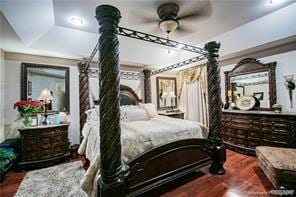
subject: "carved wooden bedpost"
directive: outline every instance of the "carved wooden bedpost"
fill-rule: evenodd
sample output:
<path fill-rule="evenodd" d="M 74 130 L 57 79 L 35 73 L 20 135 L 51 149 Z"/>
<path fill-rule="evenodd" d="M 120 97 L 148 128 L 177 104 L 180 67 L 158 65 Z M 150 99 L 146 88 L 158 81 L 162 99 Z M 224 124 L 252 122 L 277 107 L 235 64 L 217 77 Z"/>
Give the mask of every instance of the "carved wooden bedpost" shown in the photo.
<path fill-rule="evenodd" d="M 153 102 L 151 100 L 151 70 L 147 69 L 145 69 L 143 70 L 144 76 L 144 99 L 145 103 L 149 103 Z"/>
<path fill-rule="evenodd" d="M 80 104 L 80 140 L 82 139 L 82 135 L 81 131 L 85 122 L 86 122 L 86 117 L 87 117 L 85 113 L 86 110 L 90 109 L 89 92 L 89 75 L 88 77 L 89 70 L 89 66 L 90 66 L 89 62 L 85 61 L 81 61 L 83 62 L 78 62 L 79 78 L 79 94 L 80 100 L 79 98 Z"/>
<path fill-rule="evenodd" d="M 100 194 L 101 197 L 121 196 L 125 196 L 125 183 L 123 179 L 123 174 L 121 158 L 121 144 L 120 113 L 120 100 L 119 100 L 120 84 L 119 49 L 118 51 L 119 43 L 117 35 L 118 24 L 121 17 L 120 12 L 117 8 L 109 5 L 101 5 L 96 8 L 96 17 L 99 24 L 99 64 L 100 72 L 99 76 L 100 84 L 100 152 L 100 173 L 101 175 L 99 180 Z"/>
<path fill-rule="evenodd" d="M 212 163 L 210 168 L 210 172 L 214 174 L 224 174 L 225 172 L 223 165 L 226 160 L 226 149 L 223 143 L 222 136 L 221 124 L 222 118 L 222 105 L 221 96 L 220 77 L 219 58 L 219 54 L 220 42 L 210 42 L 205 44 L 205 48 L 208 52 L 207 72 L 208 88 L 208 93 L 209 115 L 209 139 L 212 143 Z"/>

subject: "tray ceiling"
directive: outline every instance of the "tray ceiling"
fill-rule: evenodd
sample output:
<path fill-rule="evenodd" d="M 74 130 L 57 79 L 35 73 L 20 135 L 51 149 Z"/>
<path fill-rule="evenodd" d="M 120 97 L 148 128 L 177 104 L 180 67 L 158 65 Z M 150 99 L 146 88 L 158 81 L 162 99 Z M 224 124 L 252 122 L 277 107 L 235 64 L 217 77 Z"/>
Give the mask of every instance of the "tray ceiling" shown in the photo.
<path fill-rule="evenodd" d="M 98 39 L 97 31 L 98 27 L 97 22 L 94 16 L 96 6 L 103 4 L 110 4 L 115 6 L 121 11 L 122 17 L 119 25 L 125 27 L 141 31 L 151 33 L 153 29 L 157 27 L 157 23 L 149 25 L 139 24 L 139 20 L 137 16 L 139 12 L 146 16 L 157 17 L 156 8 L 156 4 L 160 4 L 165 1 L 158 1 L 138 0 L 134 1 L 128 0 L 115 1 L 87 0 L 77 0 L 73 1 L 67 0 L 45 0 L 41 1 L 33 0 L 28 0 L 24 1 L 18 0 L 3 0 L 0 2 L 1 8 L 1 36 L 2 41 L 0 47 L 8 51 L 72 58 L 78 59 L 89 56 Z M 171 38 L 175 40 L 197 45 L 217 36 L 281 8 L 293 2 L 288 0 L 277 6 L 268 6 L 266 0 L 210 0 L 213 11 L 211 17 L 201 20 L 184 21 L 184 25 L 194 30 L 191 34 L 176 34 L 172 33 Z M 120 58 L 123 63 L 133 64 L 141 66 L 147 65 L 151 67 L 161 67 L 175 63 L 189 57 L 179 50 L 172 50 L 169 55 L 167 48 L 148 43 L 127 38 L 120 38 L 120 46 L 121 54 Z M 183 0 L 181 5 L 180 12 L 185 12 L 194 6 L 198 9 L 198 1 Z M 70 23 L 69 19 L 74 16 L 80 16 L 86 23 L 81 26 L 76 26 Z M 166 37 L 166 34 L 159 32 L 159 36 Z M 193 57 L 194 53 L 188 56 Z"/>

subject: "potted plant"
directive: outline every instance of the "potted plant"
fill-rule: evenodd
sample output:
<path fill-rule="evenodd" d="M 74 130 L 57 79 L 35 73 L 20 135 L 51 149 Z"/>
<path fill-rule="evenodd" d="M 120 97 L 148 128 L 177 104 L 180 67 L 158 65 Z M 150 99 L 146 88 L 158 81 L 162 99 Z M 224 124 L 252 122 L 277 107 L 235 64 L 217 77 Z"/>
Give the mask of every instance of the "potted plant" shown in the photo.
<path fill-rule="evenodd" d="M 38 101 L 28 100 L 21 100 L 23 101 L 19 101 L 14 104 L 14 109 L 16 109 L 17 107 L 20 116 L 23 118 L 23 125 L 26 129 L 27 128 L 31 126 L 31 118 L 32 114 L 40 112 L 42 109 L 43 103 Z"/>

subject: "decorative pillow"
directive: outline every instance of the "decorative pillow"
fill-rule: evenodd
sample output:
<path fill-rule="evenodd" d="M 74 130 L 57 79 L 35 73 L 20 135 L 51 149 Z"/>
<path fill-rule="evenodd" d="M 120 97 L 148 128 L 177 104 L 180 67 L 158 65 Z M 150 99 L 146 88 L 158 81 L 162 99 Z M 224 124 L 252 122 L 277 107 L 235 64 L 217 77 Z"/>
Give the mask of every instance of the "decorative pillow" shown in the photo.
<path fill-rule="evenodd" d="M 126 112 L 127 110 L 140 109 L 141 107 L 137 105 L 124 105 L 120 106 L 120 114 L 121 112 L 120 116 L 120 120 L 124 122 L 125 122 L 129 121 L 127 119 L 127 114 Z"/>
<path fill-rule="evenodd" d="M 135 108 L 131 109 L 126 109 L 125 113 L 126 115 L 126 120 L 127 122 L 134 121 L 140 121 L 149 120 L 148 116 L 146 112 L 143 108 Z"/>
<path fill-rule="evenodd" d="M 152 103 L 140 103 L 139 105 L 146 110 L 147 114 L 148 114 L 149 118 L 152 118 L 158 115 L 155 105 Z"/>
<path fill-rule="evenodd" d="M 99 112 L 98 114 L 96 110 L 95 109 L 95 108 L 91 109 L 90 109 L 85 112 L 87 115 L 87 119 L 86 120 L 87 122 L 92 121 L 99 121 L 100 117 L 99 119 Z"/>

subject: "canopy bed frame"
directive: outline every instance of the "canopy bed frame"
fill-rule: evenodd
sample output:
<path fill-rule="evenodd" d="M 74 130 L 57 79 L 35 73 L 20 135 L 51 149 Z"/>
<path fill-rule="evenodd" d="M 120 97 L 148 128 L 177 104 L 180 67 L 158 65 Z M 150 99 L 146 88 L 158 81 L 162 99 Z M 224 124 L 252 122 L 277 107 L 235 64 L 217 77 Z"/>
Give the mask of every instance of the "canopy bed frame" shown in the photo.
<path fill-rule="evenodd" d="M 95 52 L 99 52 L 100 108 L 100 154 L 100 178 L 98 184 L 100 192 L 100 196 L 136 196 L 170 182 L 210 164 L 210 172 L 214 174 L 225 174 L 223 164 L 226 160 L 225 148 L 221 136 L 221 103 L 220 76 L 218 59 L 219 53 L 220 43 L 216 42 L 210 42 L 206 44 L 204 49 L 174 41 L 120 27 L 118 25 L 121 15 L 118 9 L 109 5 L 101 5 L 96 8 L 96 18 L 99 24 L 99 40 L 91 56 L 93 59 Z M 119 46 L 118 34 L 124 36 L 171 47 L 176 47 L 199 54 L 194 58 L 183 61 L 173 65 L 156 71 L 144 70 L 144 99 L 146 103 L 151 102 L 151 87 L 150 76 L 156 74 L 195 62 L 202 60 L 207 59 L 208 94 L 209 96 L 209 135 L 208 139 L 189 139 L 176 141 L 156 147 L 143 153 L 127 163 L 128 168 L 123 170 L 121 155 L 121 143 L 120 138 L 121 134 L 120 121 L 120 92 L 123 93 L 122 85 L 120 89 Z M 88 60 L 78 63 L 80 75 L 79 76 L 80 83 L 79 87 L 80 91 L 80 124 L 82 128 L 86 118 L 85 111 L 90 108 L 89 100 L 88 73 L 90 64 Z M 131 89 L 125 88 L 126 95 L 130 95 L 132 99 L 139 100 Z"/>

